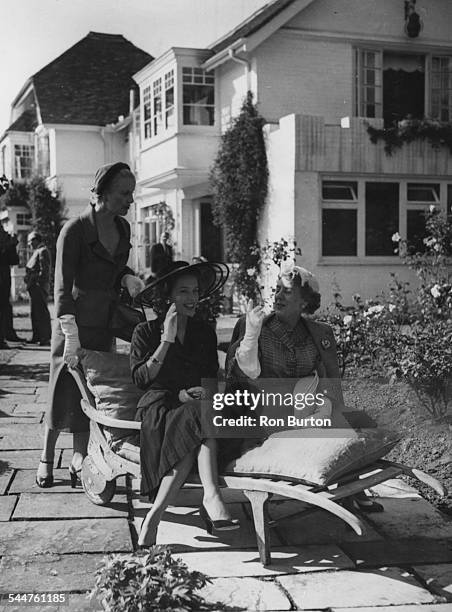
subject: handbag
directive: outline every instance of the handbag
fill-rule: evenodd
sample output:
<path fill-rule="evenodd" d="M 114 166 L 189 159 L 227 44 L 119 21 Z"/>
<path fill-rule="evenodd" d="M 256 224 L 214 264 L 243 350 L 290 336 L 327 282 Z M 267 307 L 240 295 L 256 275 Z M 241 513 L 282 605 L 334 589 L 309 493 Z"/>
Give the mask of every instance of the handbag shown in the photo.
<path fill-rule="evenodd" d="M 145 313 L 123 303 L 117 303 L 114 307 L 110 320 L 109 328 L 110 328 L 114 336 L 127 342 L 131 342 L 134 329 L 139 323 L 146 321 Z"/>

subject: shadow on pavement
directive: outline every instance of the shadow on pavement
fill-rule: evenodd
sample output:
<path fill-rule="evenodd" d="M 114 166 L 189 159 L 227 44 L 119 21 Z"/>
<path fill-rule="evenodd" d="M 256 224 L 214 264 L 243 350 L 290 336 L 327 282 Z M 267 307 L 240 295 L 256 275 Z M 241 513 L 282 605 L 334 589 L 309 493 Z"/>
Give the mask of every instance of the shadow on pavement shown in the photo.
<path fill-rule="evenodd" d="M 45 363 L 46 364 L 28 364 L 25 366 L 22 364 L 14 365 L 16 364 L 6 364 L 2 365 L 0 371 L 2 375 L 12 379 L 16 378 L 23 379 L 25 375 L 27 379 L 43 382 L 48 382 L 49 374 L 49 364 Z"/>

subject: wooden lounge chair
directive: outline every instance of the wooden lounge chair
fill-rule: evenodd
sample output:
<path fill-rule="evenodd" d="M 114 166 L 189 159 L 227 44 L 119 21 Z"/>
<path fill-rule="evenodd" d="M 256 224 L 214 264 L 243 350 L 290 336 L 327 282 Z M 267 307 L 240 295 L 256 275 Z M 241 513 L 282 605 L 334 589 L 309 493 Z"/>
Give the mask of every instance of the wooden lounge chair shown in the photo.
<path fill-rule="evenodd" d="M 364 533 L 365 528 L 361 520 L 348 509 L 347 501 L 352 496 L 366 489 L 403 474 L 413 477 L 431 487 L 442 497 L 446 494 L 444 487 L 435 479 L 422 471 L 396 463 L 380 459 L 360 469 L 341 476 L 340 481 L 326 486 L 308 484 L 282 478 L 235 475 L 221 475 L 220 485 L 233 489 L 241 490 L 251 503 L 258 548 L 261 562 L 265 565 L 271 564 L 269 529 L 276 521 L 270 523 L 268 513 L 268 501 L 275 495 L 303 502 L 304 509 L 298 515 L 306 514 L 318 509 L 327 511 L 343 520 L 360 536 Z M 82 394 L 81 407 L 90 420 L 90 436 L 88 448 L 88 454 L 83 463 L 81 477 L 83 488 L 87 496 L 94 504 L 103 505 L 108 504 L 114 496 L 116 487 L 116 477 L 129 474 L 140 477 L 139 448 L 125 444 L 121 451 L 115 453 L 110 447 L 103 430 L 103 426 L 125 429 L 138 433 L 142 425 L 138 422 L 114 419 L 104 414 L 96 408 L 82 372 L 78 370 L 70 370 Z"/>

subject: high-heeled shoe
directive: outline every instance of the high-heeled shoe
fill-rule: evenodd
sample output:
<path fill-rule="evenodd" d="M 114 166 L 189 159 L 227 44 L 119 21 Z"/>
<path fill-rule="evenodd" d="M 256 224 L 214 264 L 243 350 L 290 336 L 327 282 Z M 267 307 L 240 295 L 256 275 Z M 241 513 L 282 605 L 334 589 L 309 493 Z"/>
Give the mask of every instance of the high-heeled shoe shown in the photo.
<path fill-rule="evenodd" d="M 358 511 L 365 514 L 378 513 L 384 512 L 384 507 L 381 503 L 374 501 L 370 496 L 358 494 L 342 500 L 342 505 L 347 509 L 352 512 Z"/>
<path fill-rule="evenodd" d="M 205 524 L 206 531 L 212 536 L 213 531 L 224 531 L 235 530 L 240 528 L 240 524 L 238 519 L 224 519 L 212 520 L 203 504 L 199 510 L 200 519 L 201 518 Z"/>
<path fill-rule="evenodd" d="M 352 501 L 354 508 L 362 513 L 370 514 L 371 513 L 379 513 L 384 512 L 384 506 L 380 503 L 375 501 L 371 498 L 367 497 L 366 498 L 362 497 L 357 497 L 355 496 Z"/>
<path fill-rule="evenodd" d="M 52 473 L 42 477 L 38 475 L 36 475 L 35 481 L 38 487 L 43 488 L 48 488 L 52 486 L 54 482 L 53 474 Z M 40 463 L 45 464 L 52 465 L 52 470 L 53 468 L 54 461 L 40 460 Z"/>
<path fill-rule="evenodd" d="M 77 469 L 71 464 L 68 469 L 71 483 L 71 488 L 76 488 L 77 482 L 81 483 L 80 472 L 81 474 L 81 468 Z"/>
<path fill-rule="evenodd" d="M 145 550 L 149 551 L 152 547 L 156 545 L 157 533 L 158 527 L 155 527 L 152 533 L 147 532 L 147 536 L 144 541 L 140 543 L 140 539 L 143 531 L 143 527 L 145 523 L 146 517 L 142 523 L 140 530 L 140 534 L 138 540 L 137 546 L 137 550 Z"/>

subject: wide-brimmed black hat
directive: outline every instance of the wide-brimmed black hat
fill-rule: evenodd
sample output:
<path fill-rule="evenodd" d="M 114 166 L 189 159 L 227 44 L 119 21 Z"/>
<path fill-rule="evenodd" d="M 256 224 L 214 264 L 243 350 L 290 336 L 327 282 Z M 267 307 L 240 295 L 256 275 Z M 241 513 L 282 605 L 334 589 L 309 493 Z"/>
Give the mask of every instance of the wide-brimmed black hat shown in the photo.
<path fill-rule="evenodd" d="M 227 265 L 223 263 L 211 262 L 202 262 L 191 264 L 185 261 L 174 261 L 160 271 L 134 299 L 135 303 L 140 306 L 151 307 L 155 301 L 163 284 L 169 280 L 173 280 L 178 276 L 192 274 L 197 277 L 199 285 L 199 294 L 200 300 L 206 299 L 219 289 L 224 285 L 229 275 L 229 269 Z"/>

